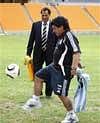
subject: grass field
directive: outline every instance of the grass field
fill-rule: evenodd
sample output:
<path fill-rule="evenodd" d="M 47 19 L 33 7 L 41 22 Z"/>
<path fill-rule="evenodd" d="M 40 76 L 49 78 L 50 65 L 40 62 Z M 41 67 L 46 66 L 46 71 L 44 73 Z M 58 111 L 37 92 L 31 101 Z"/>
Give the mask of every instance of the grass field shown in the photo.
<path fill-rule="evenodd" d="M 24 111 L 20 108 L 28 98 L 32 95 L 32 91 L 33 83 L 29 81 L 27 73 L 26 68 L 23 64 L 28 37 L 27 35 L 10 35 L 6 36 L 0 36 L 0 123 L 58 123 L 62 120 L 63 120 L 65 114 L 65 110 L 62 104 L 54 94 L 51 99 L 46 99 L 44 95 L 41 99 L 43 106 L 41 109 L 34 109 L 30 112 L 26 112 Z M 82 51 L 82 57 L 81 55 L 82 63 L 86 66 L 85 71 L 89 73 L 91 78 L 88 89 L 87 101 L 87 105 L 86 112 L 84 112 L 78 113 L 79 119 L 80 119 L 80 123 L 100 123 L 100 36 L 98 35 L 79 35 L 80 44 Z M 21 73 L 20 77 L 19 77 L 15 79 L 11 79 L 5 75 L 5 67 L 11 63 L 15 63 L 20 65 Z M 76 84 L 77 84 L 75 79 L 74 78 L 71 84 L 70 91 L 69 95 L 73 98 L 74 92 L 75 92 Z"/>

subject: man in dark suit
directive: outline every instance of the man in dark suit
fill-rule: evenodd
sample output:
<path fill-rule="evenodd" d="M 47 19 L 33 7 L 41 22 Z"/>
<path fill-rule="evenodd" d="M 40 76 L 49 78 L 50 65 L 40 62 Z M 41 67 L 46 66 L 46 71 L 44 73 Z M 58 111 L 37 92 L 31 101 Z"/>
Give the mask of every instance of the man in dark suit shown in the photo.
<path fill-rule="evenodd" d="M 27 56 L 31 57 L 32 50 L 33 52 L 33 59 L 34 69 L 34 73 L 35 73 L 40 69 L 43 67 L 44 62 L 45 62 L 47 66 L 48 65 L 52 62 L 53 58 L 53 54 L 56 43 L 55 37 L 56 38 L 52 31 L 52 29 L 51 24 L 49 19 L 51 14 L 51 13 L 50 9 L 49 9 L 45 7 L 41 10 L 41 14 L 42 20 L 37 22 L 33 23 L 31 32 L 29 40 L 27 47 Z M 51 96 L 52 94 L 52 90 L 51 86 L 48 81 L 46 84 L 45 91 L 46 96 Z"/>

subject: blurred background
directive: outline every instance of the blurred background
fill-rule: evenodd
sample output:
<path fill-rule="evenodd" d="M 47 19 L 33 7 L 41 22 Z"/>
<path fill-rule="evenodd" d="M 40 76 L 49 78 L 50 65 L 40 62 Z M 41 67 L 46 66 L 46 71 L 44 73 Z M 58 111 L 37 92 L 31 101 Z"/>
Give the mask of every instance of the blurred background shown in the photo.
<path fill-rule="evenodd" d="M 30 31 L 32 23 L 41 19 L 40 12 L 41 8 L 46 6 L 50 8 L 52 13 L 51 18 L 51 19 L 59 15 L 66 16 L 64 17 L 68 18 L 72 30 L 76 32 L 96 32 L 96 33 L 100 32 L 100 1 L 98 0 L 0 0 L 0 33 L 11 32 L 20 32 Z"/>

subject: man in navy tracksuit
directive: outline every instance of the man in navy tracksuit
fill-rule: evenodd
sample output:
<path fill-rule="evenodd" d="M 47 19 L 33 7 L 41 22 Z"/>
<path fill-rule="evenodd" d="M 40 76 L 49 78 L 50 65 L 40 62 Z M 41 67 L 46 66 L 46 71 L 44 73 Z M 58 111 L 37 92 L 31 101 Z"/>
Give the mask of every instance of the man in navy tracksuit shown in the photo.
<path fill-rule="evenodd" d="M 67 19 L 61 16 L 57 16 L 52 22 L 52 25 L 53 31 L 56 35 L 58 38 L 58 40 L 54 51 L 53 58 L 53 63 L 52 63 L 45 68 L 40 70 L 37 72 L 36 73 L 35 83 L 34 88 L 34 94 L 26 103 L 23 107 L 23 109 L 31 109 L 34 105 L 34 107 L 38 108 L 42 106 L 39 98 L 41 91 L 42 87 L 42 83 L 45 79 L 47 81 L 45 82 L 50 82 L 53 90 L 56 95 L 58 95 L 58 96 L 64 105 L 66 109 L 68 112 L 65 118 L 61 123 L 75 123 L 79 121 L 79 120 L 75 113 L 73 109 L 72 103 L 68 96 L 68 92 L 71 80 L 76 73 L 76 70 L 80 61 L 80 50 L 79 43 L 77 39 L 73 33 L 70 30 L 69 24 Z"/>

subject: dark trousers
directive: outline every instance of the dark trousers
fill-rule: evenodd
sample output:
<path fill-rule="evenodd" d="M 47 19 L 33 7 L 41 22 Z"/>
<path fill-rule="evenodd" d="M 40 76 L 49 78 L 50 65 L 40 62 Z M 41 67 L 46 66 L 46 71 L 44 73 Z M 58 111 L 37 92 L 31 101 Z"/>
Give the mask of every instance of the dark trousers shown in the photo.
<path fill-rule="evenodd" d="M 46 66 L 50 64 L 52 62 L 52 58 L 50 56 L 49 58 L 50 54 L 48 55 L 44 52 L 42 52 L 39 54 L 39 58 L 35 58 L 33 57 L 34 71 L 35 73 L 39 70 L 43 68 L 43 65 L 45 62 Z M 52 90 L 50 82 L 46 82 L 45 89 L 45 95 L 47 96 L 51 96 L 52 94 Z M 35 56 L 35 55 L 34 54 L 34 56 Z"/>

